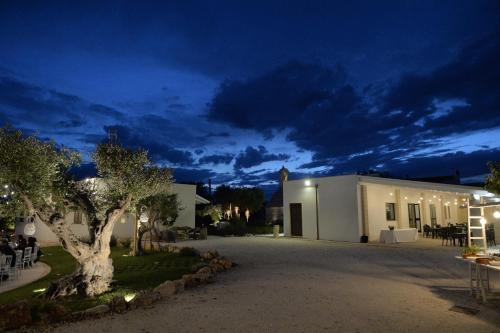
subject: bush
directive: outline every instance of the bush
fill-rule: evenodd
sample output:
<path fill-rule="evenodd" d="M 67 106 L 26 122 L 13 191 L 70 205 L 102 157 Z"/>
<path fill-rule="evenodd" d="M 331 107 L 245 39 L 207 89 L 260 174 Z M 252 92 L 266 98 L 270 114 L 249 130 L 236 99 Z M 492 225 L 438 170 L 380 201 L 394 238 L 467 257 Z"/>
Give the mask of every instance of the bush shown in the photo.
<path fill-rule="evenodd" d="M 179 252 L 180 255 L 185 256 L 190 256 L 195 257 L 193 256 L 198 256 L 199 254 L 198 250 L 195 249 L 191 247 L 182 247 Z"/>
<path fill-rule="evenodd" d="M 127 249 L 131 247 L 132 240 L 129 238 L 127 239 L 125 239 L 121 241 L 121 245 L 122 247 Z"/>
<path fill-rule="evenodd" d="M 112 235 L 110 239 L 110 247 L 116 247 L 117 245 L 117 239 L 116 237 Z"/>

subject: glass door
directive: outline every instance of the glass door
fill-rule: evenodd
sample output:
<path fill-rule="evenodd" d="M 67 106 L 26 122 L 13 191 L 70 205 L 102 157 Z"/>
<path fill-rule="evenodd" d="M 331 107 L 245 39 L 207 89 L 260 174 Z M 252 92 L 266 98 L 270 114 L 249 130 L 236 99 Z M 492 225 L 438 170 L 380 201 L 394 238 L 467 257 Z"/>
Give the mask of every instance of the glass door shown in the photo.
<path fill-rule="evenodd" d="M 409 223 L 409 227 L 412 228 L 416 228 L 420 233 L 421 231 L 421 224 L 420 205 L 418 204 L 408 204 Z"/>
<path fill-rule="evenodd" d="M 430 204 L 429 209 L 430 207 L 430 214 L 431 226 L 436 226 L 437 222 L 436 208 L 434 204 Z"/>

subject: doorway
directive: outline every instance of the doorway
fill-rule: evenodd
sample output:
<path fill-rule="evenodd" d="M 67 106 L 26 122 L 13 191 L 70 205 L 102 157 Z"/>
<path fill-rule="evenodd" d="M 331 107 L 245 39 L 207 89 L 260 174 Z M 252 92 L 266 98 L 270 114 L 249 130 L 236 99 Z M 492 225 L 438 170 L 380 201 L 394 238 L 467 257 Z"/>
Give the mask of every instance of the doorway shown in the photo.
<path fill-rule="evenodd" d="M 302 236 L 302 204 L 300 203 L 290 203 L 290 210 L 291 232 L 291 236 Z"/>
<path fill-rule="evenodd" d="M 408 204 L 409 223 L 409 227 L 411 228 L 415 228 L 420 232 L 422 231 L 421 228 L 420 204 Z"/>

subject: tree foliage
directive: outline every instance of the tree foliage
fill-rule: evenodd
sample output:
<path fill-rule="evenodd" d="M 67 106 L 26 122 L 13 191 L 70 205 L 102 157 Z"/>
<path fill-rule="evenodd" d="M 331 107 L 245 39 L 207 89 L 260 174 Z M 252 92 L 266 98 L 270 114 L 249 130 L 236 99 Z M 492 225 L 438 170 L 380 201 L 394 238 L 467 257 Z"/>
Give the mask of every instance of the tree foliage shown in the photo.
<path fill-rule="evenodd" d="M 214 197 L 216 203 L 221 204 L 224 210 L 229 208 L 230 203 L 234 209 L 234 206 L 238 206 L 242 213 L 248 208 L 252 214 L 258 211 L 263 207 L 264 199 L 264 194 L 262 190 L 257 188 L 233 188 L 229 186 L 222 185 L 222 186 L 217 187 Z"/>
<path fill-rule="evenodd" d="M 490 192 L 500 195 L 500 161 L 495 161 L 497 162 L 488 162 L 488 166 L 490 170 L 490 175 L 487 176 L 486 181 L 485 188 Z"/>

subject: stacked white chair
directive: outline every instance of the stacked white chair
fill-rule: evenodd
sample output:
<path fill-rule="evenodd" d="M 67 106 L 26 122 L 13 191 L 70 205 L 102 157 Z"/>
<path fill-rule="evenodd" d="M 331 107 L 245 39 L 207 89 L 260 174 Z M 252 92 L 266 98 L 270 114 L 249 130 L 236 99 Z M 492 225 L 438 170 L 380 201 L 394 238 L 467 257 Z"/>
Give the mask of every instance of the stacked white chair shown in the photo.
<path fill-rule="evenodd" d="M 3 281 L 4 276 L 9 276 L 11 271 L 10 264 L 11 266 L 12 259 L 12 255 L 6 255 L 0 257 L 0 285 Z"/>
<path fill-rule="evenodd" d="M 15 267 L 16 273 L 20 276 L 21 274 L 21 270 L 23 267 L 23 251 L 21 250 L 17 250 L 15 251 L 16 255 Z"/>
<path fill-rule="evenodd" d="M 30 247 L 26 247 L 24 250 L 24 254 L 22 264 L 23 270 L 25 267 L 25 265 L 27 265 L 29 266 L 31 262 L 31 258 L 32 248 Z"/>

